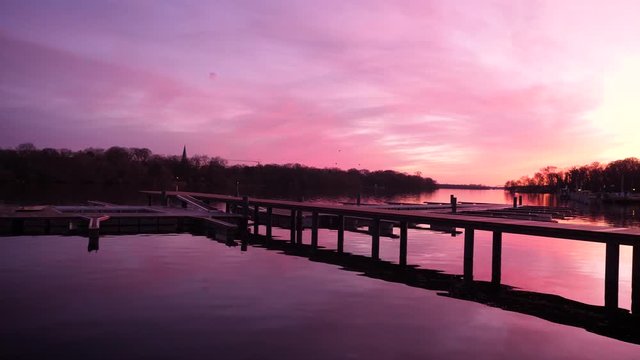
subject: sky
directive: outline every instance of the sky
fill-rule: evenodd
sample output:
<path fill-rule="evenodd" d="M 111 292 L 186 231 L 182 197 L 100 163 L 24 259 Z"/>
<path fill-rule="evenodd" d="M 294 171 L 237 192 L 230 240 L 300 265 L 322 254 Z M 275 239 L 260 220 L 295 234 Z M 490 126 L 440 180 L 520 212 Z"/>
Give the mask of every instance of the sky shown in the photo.
<path fill-rule="evenodd" d="M 129 0 L 123 1 L 3 0 L 0 4 L 0 148 L 31 142 L 39 148 L 147 147 L 155 153 L 180 155 L 185 144 L 189 153 L 265 163 L 297 163 L 320 167 L 388 169 L 431 177 L 441 183 L 480 183 L 495 186 L 550 165 L 563 167 L 640 156 L 635 140 L 640 126 L 640 28 L 637 24 L 640 1 L 509 0 L 499 1 L 277 0 L 263 1 L 233 0 Z"/>

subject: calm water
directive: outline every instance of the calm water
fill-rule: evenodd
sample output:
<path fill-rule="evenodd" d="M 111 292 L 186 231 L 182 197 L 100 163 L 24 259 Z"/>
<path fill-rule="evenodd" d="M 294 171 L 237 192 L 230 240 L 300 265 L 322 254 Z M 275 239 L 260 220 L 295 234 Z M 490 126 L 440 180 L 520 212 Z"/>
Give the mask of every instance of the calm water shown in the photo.
<path fill-rule="evenodd" d="M 436 292 L 359 275 L 336 266 L 251 246 L 247 252 L 196 235 L 102 236 L 98 253 L 87 253 L 87 238 L 75 237 L 0 237 L 0 358 L 54 359 L 84 358 L 111 359 L 115 358 L 316 359 L 425 359 L 639 359 L 640 347 L 575 328 L 473 302 L 439 296 Z M 604 245 L 506 234 L 503 241 L 503 283 L 533 291 L 556 294 L 585 303 L 603 305 Z M 409 263 L 453 274 L 462 274 L 463 237 L 409 229 Z M 462 201 L 511 202 L 510 197 L 501 191 L 445 191 L 398 199 L 402 201 L 447 201 L 452 192 Z M 490 280 L 491 233 L 476 232 L 474 273 L 479 280 Z M 620 305 L 629 309 L 631 249 L 621 247 Z M 369 256 L 371 238 L 365 234 L 346 233 L 345 251 Z M 398 239 L 381 238 L 381 258 L 397 262 Z M 320 231 L 320 245 L 331 249 L 336 247 L 336 232 L 324 229 Z M 587 214 L 574 221 L 601 221 Z M 275 234 L 287 239 L 289 230 L 275 229 Z M 310 233 L 305 230 L 305 242 L 309 243 Z"/>

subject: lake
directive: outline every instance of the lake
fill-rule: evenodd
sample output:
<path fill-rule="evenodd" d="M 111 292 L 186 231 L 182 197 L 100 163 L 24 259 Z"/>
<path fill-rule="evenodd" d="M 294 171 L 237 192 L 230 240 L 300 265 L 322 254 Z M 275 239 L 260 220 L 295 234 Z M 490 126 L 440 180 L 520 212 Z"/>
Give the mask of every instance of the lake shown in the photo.
<path fill-rule="evenodd" d="M 441 296 L 439 292 L 375 278 L 331 264 L 251 245 L 246 251 L 192 234 L 101 236 L 99 252 L 87 253 L 87 238 L 68 236 L 0 237 L 0 358 L 15 359 L 211 358 L 222 359 L 470 359 L 640 359 L 640 346 L 534 317 L 470 301 Z M 604 305 L 604 244 L 504 234 L 502 283 L 528 291 L 554 294 L 588 304 Z M 410 229 L 408 262 L 422 269 L 439 270 L 446 274 L 462 274 L 463 236 Z M 498 190 L 455 190 L 393 197 L 397 201 L 448 201 L 451 193 L 461 201 L 511 203 L 511 195 Z M 575 222 L 637 226 L 634 209 L 596 211 L 584 206 Z M 477 280 L 491 280 L 491 233 L 476 230 L 474 273 Z M 620 307 L 630 309 L 631 248 L 622 245 L 620 264 Z M 345 252 L 369 256 L 370 236 L 359 233 L 345 234 Z M 398 239 L 381 237 L 380 258 L 397 263 Z M 319 244 L 328 249 L 336 249 L 336 231 L 320 229 Z M 524 199 L 527 204 L 558 204 L 554 197 L 530 195 Z M 289 230 L 275 229 L 274 235 L 288 240 Z M 385 197 L 366 197 L 363 202 L 383 201 Z M 308 244 L 311 232 L 305 229 L 304 240 Z M 346 199 L 315 199 L 315 201 L 338 201 Z"/>

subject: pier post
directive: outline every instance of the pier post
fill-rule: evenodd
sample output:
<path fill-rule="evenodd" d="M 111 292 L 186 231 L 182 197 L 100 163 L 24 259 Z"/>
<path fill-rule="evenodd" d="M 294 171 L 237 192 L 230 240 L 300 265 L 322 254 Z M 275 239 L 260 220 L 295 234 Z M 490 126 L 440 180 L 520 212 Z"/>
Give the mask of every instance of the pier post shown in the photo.
<path fill-rule="evenodd" d="M 513 198 L 513 208 L 517 208 L 518 204 L 517 203 L 517 198 L 515 195 Z"/>
<path fill-rule="evenodd" d="M 338 253 L 343 253 L 344 249 L 344 224 L 345 222 L 344 215 L 338 215 L 337 226 L 337 249 Z"/>
<path fill-rule="evenodd" d="M 637 316 L 640 315 L 640 244 L 635 244 L 637 245 L 633 245 L 632 256 L 632 264 L 631 299 L 631 313 Z"/>
<path fill-rule="evenodd" d="M 272 207 L 268 207 L 267 209 L 266 218 L 266 241 L 271 240 L 272 236 Z"/>
<path fill-rule="evenodd" d="M 242 237 L 242 241 L 245 242 L 248 240 L 248 225 L 249 207 L 249 203 L 248 198 L 249 197 L 245 196 L 242 199 L 242 227 L 241 231 L 243 235 Z"/>
<path fill-rule="evenodd" d="M 620 243 L 608 242 L 606 244 L 605 275 L 605 307 L 614 309 L 618 307 L 619 259 Z"/>
<path fill-rule="evenodd" d="M 405 220 L 400 223 L 400 249 L 399 264 L 402 266 L 406 266 L 407 264 L 408 230 L 408 224 Z"/>
<path fill-rule="evenodd" d="M 451 195 L 450 199 L 451 209 L 452 209 L 452 213 L 456 213 L 457 209 L 457 198 L 452 195 Z"/>
<path fill-rule="evenodd" d="M 318 247 L 318 236 L 319 218 L 319 213 L 314 211 L 312 214 L 312 224 L 311 245 L 314 250 Z"/>
<path fill-rule="evenodd" d="M 474 228 L 465 228 L 464 241 L 464 254 L 463 275 L 465 282 L 469 283 L 473 281 L 473 268 L 474 246 Z"/>
<path fill-rule="evenodd" d="M 296 234 L 296 211 L 295 209 L 291 209 L 290 216 L 290 242 L 291 244 L 295 244 Z"/>
<path fill-rule="evenodd" d="M 493 232 L 492 253 L 492 271 L 491 282 L 495 287 L 499 287 L 501 283 L 501 269 L 502 247 L 502 232 L 496 231 Z"/>
<path fill-rule="evenodd" d="M 302 210 L 298 210 L 297 213 L 296 219 L 297 227 L 296 240 L 298 244 L 303 244 L 303 230 L 304 226 L 303 221 L 303 214 Z"/>
<path fill-rule="evenodd" d="M 523 197 L 524 196 L 520 195 L 519 194 L 518 201 L 519 206 L 522 206 L 523 204 Z"/>
<path fill-rule="evenodd" d="M 259 206 L 255 204 L 254 209 L 253 219 L 254 223 L 253 230 L 253 234 L 254 236 L 259 235 Z"/>
<path fill-rule="evenodd" d="M 372 225 L 370 229 L 372 237 L 372 259 L 377 260 L 381 259 L 380 258 L 379 254 L 380 234 L 380 220 L 379 218 L 376 218 L 372 219 Z"/>

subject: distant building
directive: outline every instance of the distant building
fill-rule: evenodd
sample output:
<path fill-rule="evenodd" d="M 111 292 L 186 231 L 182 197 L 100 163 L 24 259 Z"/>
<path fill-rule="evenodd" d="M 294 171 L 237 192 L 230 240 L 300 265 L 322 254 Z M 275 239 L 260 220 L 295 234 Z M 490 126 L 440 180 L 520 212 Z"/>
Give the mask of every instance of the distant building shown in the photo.
<path fill-rule="evenodd" d="M 183 150 L 181 161 L 183 163 L 187 163 L 188 161 L 186 147 L 186 145 L 184 145 Z"/>

